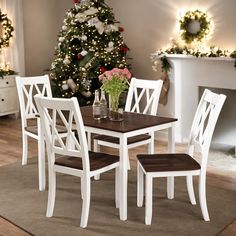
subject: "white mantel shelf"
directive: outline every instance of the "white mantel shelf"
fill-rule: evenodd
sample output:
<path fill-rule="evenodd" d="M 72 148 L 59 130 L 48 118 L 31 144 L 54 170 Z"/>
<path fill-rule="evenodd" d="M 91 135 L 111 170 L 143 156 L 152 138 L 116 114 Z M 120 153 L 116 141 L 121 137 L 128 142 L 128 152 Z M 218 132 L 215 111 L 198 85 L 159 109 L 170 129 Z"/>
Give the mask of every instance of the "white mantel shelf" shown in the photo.
<path fill-rule="evenodd" d="M 178 118 L 178 122 L 176 125 L 176 142 L 182 143 L 187 141 L 192 122 L 200 97 L 200 90 L 205 87 L 211 88 L 236 90 L 236 69 L 234 66 L 235 59 L 228 57 L 196 57 L 191 55 L 175 54 L 165 54 L 165 55 L 172 65 L 170 76 L 171 87 L 170 88 L 167 107 L 165 107 L 165 115 L 170 115 Z M 228 136 L 226 141 L 222 138 L 216 137 L 216 143 L 228 143 Z M 234 133 L 235 137 L 236 133 Z"/>
<path fill-rule="evenodd" d="M 174 59 L 195 59 L 200 60 L 198 59 L 205 60 L 221 61 L 235 61 L 235 59 L 230 57 L 198 57 L 190 55 L 178 54 L 164 54 L 167 58 Z"/>

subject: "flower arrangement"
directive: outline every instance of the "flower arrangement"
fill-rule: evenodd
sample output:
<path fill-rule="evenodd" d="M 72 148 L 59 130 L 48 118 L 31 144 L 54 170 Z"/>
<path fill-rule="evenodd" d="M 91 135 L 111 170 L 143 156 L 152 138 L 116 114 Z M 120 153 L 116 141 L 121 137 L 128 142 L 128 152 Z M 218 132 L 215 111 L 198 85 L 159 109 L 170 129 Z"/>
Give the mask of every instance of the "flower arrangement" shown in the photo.
<path fill-rule="evenodd" d="M 104 73 L 99 76 L 99 79 L 102 83 L 101 89 L 103 89 L 109 96 L 110 111 L 112 115 L 116 116 L 116 115 L 118 111 L 119 102 L 119 98 L 122 92 L 129 88 L 129 82 L 128 82 L 131 77 L 131 74 L 127 68 L 121 69 L 117 68 L 113 68 L 113 69 L 109 71 L 105 71 Z"/>
<path fill-rule="evenodd" d="M 131 77 L 131 74 L 127 68 L 121 69 L 117 68 L 113 68 L 113 69 L 109 71 L 105 71 L 104 73 L 99 76 L 99 80 L 102 82 L 102 86 L 101 88 L 107 93 L 112 96 L 118 96 L 124 91 L 127 89 L 128 89 L 128 81 Z"/>

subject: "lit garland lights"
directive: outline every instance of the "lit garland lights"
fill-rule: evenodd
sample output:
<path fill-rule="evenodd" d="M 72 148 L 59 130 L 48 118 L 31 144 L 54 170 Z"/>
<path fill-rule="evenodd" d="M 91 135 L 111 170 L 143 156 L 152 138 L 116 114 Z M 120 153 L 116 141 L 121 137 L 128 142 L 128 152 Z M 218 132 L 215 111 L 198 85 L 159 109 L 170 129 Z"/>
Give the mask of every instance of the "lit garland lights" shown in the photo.
<path fill-rule="evenodd" d="M 9 41 L 12 36 L 13 38 L 12 32 L 13 34 L 14 29 L 12 25 L 11 21 L 7 16 L 7 15 L 2 13 L 0 9 L 0 23 L 2 27 L 3 31 L 2 37 L 0 37 L 0 48 L 4 47 L 8 47 L 9 45 Z"/>
<path fill-rule="evenodd" d="M 103 0 L 73 0 L 75 4 L 74 7 L 67 12 L 63 24 L 62 29 L 59 34 L 58 43 L 55 54 L 57 56 L 51 66 L 51 75 L 54 86 L 54 95 L 60 97 L 68 97 L 77 96 L 80 105 L 87 105 L 92 103 L 94 90 L 99 88 L 101 84 L 98 79 L 98 76 L 106 71 L 115 68 L 126 68 L 130 65 L 127 64 L 127 52 L 129 49 L 124 42 L 121 33 L 124 29 L 118 25 L 111 8 L 108 7 Z"/>
<path fill-rule="evenodd" d="M 171 65 L 168 60 L 167 55 L 170 54 L 178 54 L 189 55 L 197 57 L 228 57 L 236 59 L 236 54 L 236 50 L 223 50 L 218 47 L 214 46 L 208 46 L 201 42 L 208 40 L 210 35 L 211 35 L 212 31 L 213 24 L 206 14 L 198 10 L 194 11 L 189 11 L 179 20 L 180 26 L 180 38 L 183 39 L 178 41 L 176 40 L 172 40 L 171 45 L 165 49 L 161 49 L 151 54 L 151 60 L 153 63 L 152 69 L 156 72 L 161 63 L 161 68 L 164 73 L 170 71 Z M 195 20 L 200 22 L 200 27 L 198 33 L 194 34 L 188 31 L 188 27 L 190 20 Z M 235 61 L 235 68 L 236 66 L 236 60 Z"/>
<path fill-rule="evenodd" d="M 13 36 L 13 34 L 14 28 L 13 28 L 11 20 L 7 17 L 7 14 L 3 14 L 0 9 L 0 24 L 2 28 L 2 34 L 0 37 L 0 49 L 2 60 L 2 62 L 0 66 L 0 77 L 3 78 L 8 75 L 12 75 L 16 74 L 16 72 L 10 69 L 10 64 L 8 63 L 6 63 L 3 53 L 4 48 L 3 50 L 2 48 L 7 47 L 9 46 L 10 40 Z"/>
<path fill-rule="evenodd" d="M 152 54 L 151 55 L 151 59 L 153 63 L 153 67 L 152 67 L 154 71 L 157 71 L 158 66 L 161 62 L 161 67 L 163 71 L 167 72 L 170 70 L 171 66 L 166 56 L 168 54 L 178 54 L 189 55 L 197 57 L 229 57 L 234 58 L 236 59 L 236 50 L 223 50 L 215 46 L 208 47 L 206 46 L 200 45 L 200 46 L 193 49 L 186 46 L 187 45 L 183 46 L 179 45 L 179 43 L 173 40 L 172 43 L 171 47 L 170 47 L 166 49 L 161 49 Z M 235 62 L 235 68 L 236 66 L 236 61 Z"/>

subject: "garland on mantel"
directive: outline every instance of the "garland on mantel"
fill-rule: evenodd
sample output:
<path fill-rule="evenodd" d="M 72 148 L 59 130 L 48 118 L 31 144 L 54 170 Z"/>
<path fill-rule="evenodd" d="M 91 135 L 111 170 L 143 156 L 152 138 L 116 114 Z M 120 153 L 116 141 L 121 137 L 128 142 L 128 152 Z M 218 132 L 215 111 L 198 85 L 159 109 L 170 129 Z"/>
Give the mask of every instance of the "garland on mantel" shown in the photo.
<path fill-rule="evenodd" d="M 186 45 L 182 46 L 178 44 L 179 43 L 173 40 L 172 42 L 172 46 L 166 49 L 161 49 L 151 54 L 151 59 L 153 63 L 153 67 L 152 67 L 154 71 L 157 71 L 158 66 L 161 62 L 161 67 L 163 72 L 169 72 L 171 68 L 171 65 L 168 60 L 166 56 L 166 54 L 174 54 L 191 55 L 197 57 L 227 57 L 234 58 L 235 62 L 234 66 L 236 67 L 236 50 L 232 51 L 228 50 L 223 50 L 215 46 L 208 47 L 200 45 L 200 46 L 193 49 L 186 46 Z"/>

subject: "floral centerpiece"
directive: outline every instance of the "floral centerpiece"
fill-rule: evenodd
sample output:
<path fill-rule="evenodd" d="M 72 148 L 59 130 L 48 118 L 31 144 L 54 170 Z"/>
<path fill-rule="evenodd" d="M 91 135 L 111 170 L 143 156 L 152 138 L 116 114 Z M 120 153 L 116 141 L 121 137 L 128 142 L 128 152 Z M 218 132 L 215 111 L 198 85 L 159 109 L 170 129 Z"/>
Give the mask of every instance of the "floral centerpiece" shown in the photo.
<path fill-rule="evenodd" d="M 104 73 L 99 76 L 99 80 L 103 83 L 102 84 L 101 90 L 102 89 L 109 95 L 110 113 L 114 115 L 118 112 L 119 104 L 119 98 L 122 92 L 129 88 L 129 81 L 131 77 L 131 74 L 127 68 L 121 69 L 117 68 L 113 68 L 113 69 L 109 71 L 105 71 Z"/>

